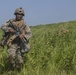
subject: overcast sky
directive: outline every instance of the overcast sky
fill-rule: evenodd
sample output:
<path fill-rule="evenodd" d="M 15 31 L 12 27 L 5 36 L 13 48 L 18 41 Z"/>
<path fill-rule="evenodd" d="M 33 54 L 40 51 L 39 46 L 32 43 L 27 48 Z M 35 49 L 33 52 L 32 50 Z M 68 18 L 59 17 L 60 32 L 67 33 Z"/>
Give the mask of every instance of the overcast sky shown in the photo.
<path fill-rule="evenodd" d="M 15 17 L 13 14 L 14 14 L 15 9 L 21 7 L 23 8 L 25 12 L 25 16 L 24 18 L 27 24 L 30 26 L 42 24 L 48 24 L 62 22 L 73 20 L 76 20 L 76 0 L 1 0 L 0 3 L 0 25 L 9 19 L 11 19 Z"/>

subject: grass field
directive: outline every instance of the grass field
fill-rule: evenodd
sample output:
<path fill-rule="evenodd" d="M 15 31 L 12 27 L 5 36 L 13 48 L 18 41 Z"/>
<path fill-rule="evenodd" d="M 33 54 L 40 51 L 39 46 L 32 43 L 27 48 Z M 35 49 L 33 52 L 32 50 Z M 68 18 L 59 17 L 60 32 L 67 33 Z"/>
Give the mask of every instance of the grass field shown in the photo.
<path fill-rule="evenodd" d="M 31 49 L 29 53 L 24 55 L 26 56 L 25 57 L 24 62 L 25 60 L 24 66 L 21 72 L 13 71 L 13 75 L 76 75 L 76 21 L 70 21 L 68 22 L 64 22 L 52 24 L 40 25 L 36 26 L 32 26 L 30 27 L 32 32 L 32 36 L 30 40 Z M 0 46 L 0 75 L 9 75 L 7 74 L 8 72 L 6 66 L 8 65 L 7 62 L 7 51 L 6 46 L 3 50 Z M 2 31 L 0 31 L 0 38 L 2 34 Z"/>

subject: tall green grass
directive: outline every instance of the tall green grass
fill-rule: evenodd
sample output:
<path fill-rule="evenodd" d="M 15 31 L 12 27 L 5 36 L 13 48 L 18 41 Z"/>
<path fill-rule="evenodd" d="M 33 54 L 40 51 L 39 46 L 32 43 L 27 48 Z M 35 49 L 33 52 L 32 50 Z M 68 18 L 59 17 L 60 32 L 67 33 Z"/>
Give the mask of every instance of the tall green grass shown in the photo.
<path fill-rule="evenodd" d="M 68 22 L 64 22 L 63 24 L 63 22 L 55 24 L 37 25 L 39 26 L 31 26 L 32 36 L 30 40 L 31 49 L 29 53 L 25 55 L 24 62 L 25 60 L 24 66 L 21 72 L 19 74 L 16 70 L 12 73 L 14 73 L 14 75 L 76 75 L 76 21 L 72 21 Z M 2 48 L 0 48 L 0 75 L 7 75 L 8 71 L 6 69 L 6 64 L 9 65 L 6 63 L 7 59 L 7 49 L 2 50 Z"/>

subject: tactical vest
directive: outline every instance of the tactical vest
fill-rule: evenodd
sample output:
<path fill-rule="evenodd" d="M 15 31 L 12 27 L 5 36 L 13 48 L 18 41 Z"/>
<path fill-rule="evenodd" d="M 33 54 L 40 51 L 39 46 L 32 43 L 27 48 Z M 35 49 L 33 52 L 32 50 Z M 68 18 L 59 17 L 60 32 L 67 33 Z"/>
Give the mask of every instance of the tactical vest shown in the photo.
<path fill-rule="evenodd" d="M 9 20 L 11 21 L 13 25 L 17 26 L 21 31 L 22 34 L 25 35 L 25 28 L 26 26 L 23 19 L 19 21 L 16 21 L 15 19 L 11 19 L 13 20 Z M 9 36 L 9 38 L 7 40 L 7 45 L 10 46 L 11 46 L 12 42 L 16 37 L 16 35 L 10 33 Z"/>

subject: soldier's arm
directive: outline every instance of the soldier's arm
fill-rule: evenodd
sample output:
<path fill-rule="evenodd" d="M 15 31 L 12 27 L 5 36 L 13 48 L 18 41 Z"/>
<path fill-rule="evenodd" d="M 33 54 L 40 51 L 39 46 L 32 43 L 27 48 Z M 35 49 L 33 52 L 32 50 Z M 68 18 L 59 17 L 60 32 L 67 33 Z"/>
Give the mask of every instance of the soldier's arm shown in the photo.
<path fill-rule="evenodd" d="M 28 41 L 32 35 L 32 33 L 29 26 L 27 24 L 25 28 L 25 34 L 24 36 Z"/>
<path fill-rule="evenodd" d="M 6 21 L 3 25 L 2 23 L 1 29 L 6 32 L 10 32 L 8 31 L 12 28 L 8 27 L 8 26 L 10 22 L 9 21 L 11 20 Z"/>

